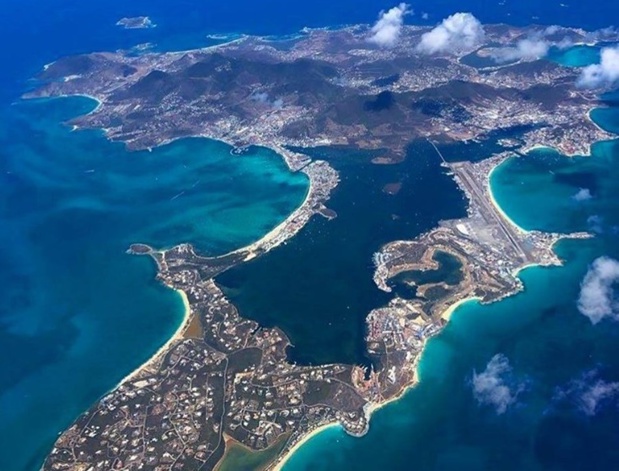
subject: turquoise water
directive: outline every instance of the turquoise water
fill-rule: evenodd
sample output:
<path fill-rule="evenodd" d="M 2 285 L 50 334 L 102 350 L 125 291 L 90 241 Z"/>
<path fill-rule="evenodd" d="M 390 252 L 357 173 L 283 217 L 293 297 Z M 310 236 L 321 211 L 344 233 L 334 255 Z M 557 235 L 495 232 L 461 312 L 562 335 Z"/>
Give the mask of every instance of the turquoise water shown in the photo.
<path fill-rule="evenodd" d="M 0 272 L 4 295 L 0 310 L 0 470 L 36 470 L 57 432 L 164 341 L 177 324 L 181 306 L 176 296 L 153 281 L 154 266 L 146 259 L 124 256 L 125 245 L 138 236 L 157 244 L 173 243 L 190 233 L 211 253 L 243 243 L 257 235 L 262 216 L 279 218 L 283 204 L 277 180 L 278 169 L 271 183 L 262 182 L 272 193 L 263 196 L 274 204 L 255 204 L 256 219 L 229 201 L 231 226 L 224 227 L 230 238 L 216 236 L 223 224 L 218 204 L 197 198 L 191 201 L 209 207 L 212 225 L 173 195 L 186 191 L 182 198 L 195 198 L 187 189 L 197 181 L 195 172 L 210 170 L 191 162 L 182 174 L 175 164 L 185 148 L 189 153 L 211 146 L 208 141 L 185 141 L 147 155 L 128 154 L 91 133 L 67 134 L 57 122 L 91 106 L 85 102 L 48 107 L 8 107 L 21 94 L 28 79 L 36 74 L 44 64 L 68 54 L 130 47 L 149 41 L 162 51 L 209 45 L 208 33 L 293 34 L 306 25 L 318 27 L 374 21 L 378 12 L 394 5 L 386 0 L 297 2 L 278 0 L 263 2 L 144 1 L 8 0 L 0 20 L 0 36 L 3 40 L 0 100 L 3 115 L 0 121 L 0 248 Z M 467 0 L 456 7 L 452 0 L 438 0 L 423 6 L 429 17 L 413 16 L 406 22 L 432 24 L 457 10 L 473 12 L 482 22 L 509 22 L 515 24 L 569 24 L 591 29 L 608 26 L 616 16 L 619 3 L 606 1 L 593 8 L 586 2 L 565 5 L 563 0 L 536 2 L 494 2 Z M 121 30 L 113 25 L 121 16 L 150 15 L 159 27 L 147 30 Z M 235 183 L 249 181 L 259 165 L 248 165 L 246 176 L 232 183 L 218 182 L 222 208 L 227 204 L 226 188 L 236 195 Z M 160 193 L 150 192 L 153 176 L 170 186 Z M 241 220 L 255 236 L 246 236 L 234 226 Z M 260 163 L 263 151 L 254 152 L 249 160 Z M 171 157 L 165 165 L 154 165 L 159 156 Z M 87 173 L 95 159 L 100 165 L 94 174 Z M 100 170 L 109 164 L 110 179 Z M 611 233 L 613 226 L 606 224 L 601 228 Z M 169 226 L 159 222 L 165 219 L 175 222 Z M 174 218 L 185 210 L 188 217 Z M 222 168 L 236 176 L 235 169 Z M 216 238 L 200 234 L 210 231 Z M 149 167 L 135 168 L 148 161 Z M 126 184 L 135 191 L 123 191 Z"/>
<path fill-rule="evenodd" d="M 568 158 L 546 150 L 535 151 L 524 157 L 509 160 L 494 173 L 491 183 L 498 202 L 517 223 L 525 228 L 562 231 L 595 230 L 596 239 L 560 242 L 556 250 L 566 263 L 560 268 L 529 268 L 521 273 L 525 291 L 502 302 L 485 306 L 472 301 L 458 309 L 442 333 L 429 342 L 420 364 L 420 384 L 398 401 L 378 411 L 372 419 L 369 433 L 361 439 L 349 437 L 339 428 L 328 429 L 299 450 L 284 467 L 285 471 L 350 469 L 429 470 L 615 470 L 619 464 L 616 444 L 619 437 L 619 356 L 617 352 L 619 324 L 610 318 L 595 324 L 577 310 L 580 285 L 592 261 L 601 256 L 619 258 L 618 230 L 619 226 L 619 142 L 606 142 L 594 145 L 592 158 Z M 619 121 L 617 110 L 605 118 Z"/>
<path fill-rule="evenodd" d="M 517 158 L 508 161 L 493 172 L 493 191 L 497 201 L 517 224 L 526 229 L 535 229 L 560 232 L 591 230 L 608 236 L 614 233 L 615 227 L 619 222 L 619 188 L 616 183 L 619 176 L 619 141 L 608 141 L 594 144 L 592 157 L 582 157 L 566 158 L 552 150 L 541 149 L 532 152 L 525 157 Z M 615 119 L 619 113 L 614 111 Z"/>
<path fill-rule="evenodd" d="M 592 120 L 596 122 L 603 129 L 609 132 L 614 133 L 619 133 L 619 122 L 616 118 L 617 114 L 617 110 L 614 108 L 598 108 L 593 110 L 590 115 Z M 608 98 L 612 100 L 614 98 L 610 97 Z"/>
<path fill-rule="evenodd" d="M 72 131 L 61 122 L 93 108 L 90 99 L 71 99 L 18 103 L 5 111 L 0 128 L 0 285 L 4 288 L 0 303 L 0 470 L 5 471 L 37 469 L 58 434 L 104 393 L 156 351 L 176 329 L 184 313 L 181 298 L 155 281 L 155 266 L 148 258 L 126 255 L 125 250 L 136 241 L 163 247 L 186 241 L 194 242 L 204 252 L 217 254 L 251 243 L 280 222 L 301 203 L 308 189 L 306 175 L 289 173 L 281 158 L 268 150 L 255 148 L 241 156 L 231 156 L 229 146 L 204 139 L 182 140 L 149 152 L 128 153 L 121 144 L 108 143 L 99 131 Z"/>
<path fill-rule="evenodd" d="M 585 67 L 600 61 L 600 46 L 580 45 L 565 48 L 551 47 L 547 55 L 547 59 L 567 67 Z M 466 65 L 480 69 L 494 67 L 498 65 L 505 66 L 518 62 L 516 61 L 498 64 L 493 58 L 489 57 L 479 56 L 476 51 L 463 57 L 460 62 Z"/>
<path fill-rule="evenodd" d="M 570 257 L 570 263 L 563 269 L 529 269 L 522 275 L 528 292 L 492 306 L 480 306 L 473 302 L 459 309 L 446 329 L 428 345 L 420 367 L 421 383 L 401 400 L 380 410 L 373 416 L 368 434 L 360 439 L 349 437 L 340 429 L 331 429 L 313 439 L 296 454 L 285 467 L 286 471 L 347 469 L 354 470 L 382 469 L 397 470 L 507 470 L 570 469 L 563 467 L 546 467 L 538 455 L 538 448 L 555 446 L 553 439 L 561 440 L 561 430 L 553 427 L 561 403 L 555 402 L 556 388 L 568 388 L 570 382 L 579 379 L 581 372 L 595 368 L 597 361 L 607 361 L 605 354 L 616 349 L 613 344 L 619 332 L 615 327 L 605 338 L 592 330 L 586 318 L 572 311 L 579 282 L 595 249 L 584 250 L 576 244 L 564 244 L 562 253 Z M 483 371 L 491 358 L 497 353 L 504 354 L 512 368 L 506 380 L 513 391 L 523 388 L 516 401 L 504 414 L 498 414 L 492 406 L 477 403 L 471 384 L 474 373 Z M 588 418 L 575 415 L 575 436 L 584 435 Z M 566 293 L 562 302 L 546 295 L 550 292 Z M 609 445 L 617 438 L 616 434 L 608 437 L 600 446 Z"/>
<path fill-rule="evenodd" d="M 584 67 L 599 62 L 600 58 L 600 47 L 584 45 L 578 45 L 567 49 L 551 48 L 548 55 L 548 59 L 568 67 Z"/>

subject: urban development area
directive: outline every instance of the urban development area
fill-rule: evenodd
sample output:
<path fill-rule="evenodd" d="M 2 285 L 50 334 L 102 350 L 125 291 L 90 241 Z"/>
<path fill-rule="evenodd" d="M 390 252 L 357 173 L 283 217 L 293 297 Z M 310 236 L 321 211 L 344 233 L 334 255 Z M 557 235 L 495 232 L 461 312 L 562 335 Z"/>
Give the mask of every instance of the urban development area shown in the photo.
<path fill-rule="evenodd" d="M 279 151 L 292 171 L 306 172 L 312 184 L 303 205 L 257 243 L 218 257 L 202 257 L 188 243 L 163 251 L 135 243 L 128 252 L 152 257 L 157 263 L 159 281 L 184 294 L 189 314 L 177 334 L 148 362 L 98 402 L 59 437 L 43 468 L 49 470 L 166 469 L 205 470 L 221 468 L 230 449 L 264 453 L 262 468 L 276 467 L 288 451 L 320 427 L 338 422 L 352 436 L 366 433 L 372 410 L 398 397 L 416 381 L 417 362 L 426 341 L 443 327 L 456 303 L 473 298 L 490 303 L 522 289 L 517 271 L 532 264 L 551 265 L 561 263 L 551 248 L 562 237 L 589 237 L 585 234 L 552 234 L 521 230 L 505 217 L 494 202 L 487 182 L 494 167 L 515 154 L 506 152 L 477 163 L 447 161 L 439 146 L 463 140 L 483 139 L 495 130 L 513 131 L 520 149 L 544 143 L 568 155 L 588 154 L 591 143 L 609 137 L 589 120 L 588 111 L 599 102 L 595 94 L 575 87 L 578 71 L 552 62 L 526 59 L 485 66 L 466 65 L 469 58 L 483 59 L 523 38 L 542 35 L 549 41 L 585 42 L 588 33 L 567 27 L 549 30 L 486 25 L 483 42 L 440 54 L 424 54 L 414 47 L 431 28 L 403 27 L 397 44 L 387 48 L 368 40 L 368 27 L 358 26 L 335 30 L 312 30 L 296 38 L 275 41 L 251 36 L 215 47 L 178 53 L 128 52 L 97 53 L 65 58 L 46 67 L 29 98 L 68 95 L 89 95 L 101 102 L 95 111 L 70 122 L 77 127 L 102 128 L 110 139 L 124 142 L 132 149 L 150 148 L 182 137 L 202 135 L 228 142 L 239 149 L 249 145 L 263 145 Z M 389 304 L 368 313 L 366 340 L 371 367 L 341 364 L 310 366 L 293 364 L 287 359 L 288 336 L 279 328 L 265 328 L 241 316 L 215 283 L 214 276 L 271 250 L 297 234 L 314 215 L 331 219 L 338 216 L 327 203 L 341 176 L 329 163 L 304 156 L 301 149 L 335 145 L 376 152 L 375 164 L 388 164 L 404 160 L 407 145 L 414 139 L 427 139 L 469 200 L 467 218 L 444 221 L 436 228 L 410 241 L 395 241 L 376 249 L 374 282 L 382 291 L 393 292 L 392 281 L 398 276 L 416 295 L 410 300 L 394 294 Z M 428 276 L 440 270 L 445 259 L 456 265 L 456 275 L 444 280 Z M 147 17 L 119 20 L 122 27 L 153 27 Z"/>

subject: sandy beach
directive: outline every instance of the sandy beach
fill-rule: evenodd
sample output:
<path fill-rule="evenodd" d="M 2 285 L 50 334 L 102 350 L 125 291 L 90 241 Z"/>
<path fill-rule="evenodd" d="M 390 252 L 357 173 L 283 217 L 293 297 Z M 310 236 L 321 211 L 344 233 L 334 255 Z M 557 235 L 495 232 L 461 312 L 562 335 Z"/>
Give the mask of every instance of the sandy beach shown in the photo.
<path fill-rule="evenodd" d="M 597 105 L 596 107 L 592 107 L 587 113 L 587 115 L 586 115 L 589 122 L 593 124 L 596 128 L 603 132 L 608 132 L 605 130 L 597 124 L 595 120 L 591 116 L 593 111 L 598 108 Z"/>
<path fill-rule="evenodd" d="M 571 153 L 553 146 L 551 146 L 540 144 L 533 144 L 535 145 L 528 146 L 521 149 L 522 154 L 526 154 L 532 151 L 541 150 L 553 151 L 558 153 L 564 156 L 569 158 L 574 157 L 590 157 L 592 144 L 588 145 L 588 150 L 582 153 L 575 152 L 571 152 Z M 613 139 L 608 132 L 604 130 L 591 119 L 590 114 L 592 110 L 593 112 L 594 106 L 587 114 L 587 119 L 593 124 L 602 132 L 609 135 L 608 139 Z M 600 140 L 604 140 L 604 138 L 599 138 L 601 139 L 594 142 L 599 142 Z"/>
<path fill-rule="evenodd" d="M 555 148 L 550 146 L 539 144 L 536 144 L 532 145 L 521 150 L 525 154 L 532 151 L 539 150 L 556 150 Z"/>
<path fill-rule="evenodd" d="M 468 297 L 458 301 L 450 306 L 441 316 L 441 318 L 448 322 L 455 311 L 461 306 L 471 301 L 473 301 L 477 300 L 478 301 L 482 299 L 479 297 Z"/>
<path fill-rule="evenodd" d="M 513 226 L 516 230 L 522 233 L 526 233 L 530 231 L 524 229 L 515 223 L 503 210 L 496 200 L 492 190 L 491 179 L 494 172 L 509 159 L 502 162 L 498 165 L 493 168 L 488 175 L 487 180 L 487 189 L 490 201 L 493 206 L 503 219 Z"/>
<path fill-rule="evenodd" d="M 184 309 L 183 320 L 175 332 L 166 343 L 161 346 L 149 359 L 125 377 L 113 388 L 108 392 L 110 392 L 116 389 L 121 385 L 136 378 L 147 366 L 157 360 L 162 355 L 166 353 L 171 345 L 177 341 L 183 339 L 183 335 L 191 320 L 191 309 L 189 301 L 185 292 L 183 290 L 173 290 L 182 298 Z"/>
<path fill-rule="evenodd" d="M 45 99 L 66 98 L 81 97 L 90 99 L 96 102 L 96 107 L 92 110 L 86 114 L 90 114 L 94 113 L 99 110 L 103 103 L 100 99 L 94 96 L 86 94 L 72 94 L 70 95 L 60 95 L 52 97 L 46 98 L 47 97 L 43 97 L 41 98 Z M 38 98 L 33 98 L 36 99 Z"/>
<path fill-rule="evenodd" d="M 296 218 L 301 211 L 307 206 L 312 192 L 313 186 L 312 178 L 308 176 L 309 181 L 308 186 L 308 190 L 303 201 L 300 206 L 283 221 L 265 235 L 258 240 L 247 246 L 235 250 L 230 253 L 238 253 L 249 252 L 245 261 L 252 259 L 257 255 L 253 252 L 259 247 L 267 244 L 278 236 L 281 232 L 285 230 L 290 221 Z"/>
<path fill-rule="evenodd" d="M 591 107 L 587 113 L 587 117 L 588 121 L 594 125 L 600 132 L 602 132 L 608 136 L 606 139 L 611 140 L 616 138 L 616 134 L 610 131 L 605 129 L 598 124 L 592 117 L 592 113 L 597 109 L 603 109 L 608 107 L 600 106 Z M 592 144 L 589 149 L 591 149 L 587 155 L 591 157 L 591 150 Z M 601 141 L 596 141 L 599 142 Z"/>
<path fill-rule="evenodd" d="M 418 374 L 418 367 L 426 347 L 428 339 L 425 339 L 420 353 L 414 362 L 415 374 L 412 382 L 405 387 L 396 395 L 388 400 L 377 403 L 368 403 L 364 410 L 369 424 L 372 416 L 375 412 L 401 399 L 409 390 L 413 388 L 419 383 Z M 317 428 L 305 436 L 290 449 L 286 453 L 275 465 L 270 471 L 281 471 L 290 457 L 312 438 L 330 428 L 337 427 L 342 427 L 337 423 L 332 424 L 328 424 Z"/>
<path fill-rule="evenodd" d="M 331 423 L 333 424 L 328 424 L 318 427 L 308 434 L 306 435 L 299 441 L 284 455 L 282 459 L 275 464 L 271 471 L 281 471 L 283 467 L 293 454 L 301 448 L 304 444 L 317 435 L 328 429 L 336 427 L 342 427 L 336 423 Z"/>

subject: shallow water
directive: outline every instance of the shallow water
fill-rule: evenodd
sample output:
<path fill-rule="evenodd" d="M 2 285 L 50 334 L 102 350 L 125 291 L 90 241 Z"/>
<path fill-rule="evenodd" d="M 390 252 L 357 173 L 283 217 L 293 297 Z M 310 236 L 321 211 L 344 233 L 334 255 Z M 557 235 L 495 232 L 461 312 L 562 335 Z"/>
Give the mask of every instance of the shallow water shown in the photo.
<path fill-rule="evenodd" d="M 184 310 L 180 297 L 155 281 L 155 265 L 145 257 L 133 257 L 124 252 L 132 242 L 145 242 L 161 248 L 190 240 L 205 253 L 219 254 L 253 242 L 278 224 L 301 203 L 307 190 L 307 177 L 289 172 L 281 158 L 268 150 L 255 148 L 241 156 L 231 156 L 229 146 L 204 139 L 183 140 L 150 152 L 127 153 L 122 145 L 109 143 L 98 131 L 72 131 L 60 122 L 92 108 L 92 101 L 77 98 L 23 103 L 11 107 L 5 116 L 0 137 L 0 264 L 0 283 L 3 287 L 0 312 L 0 470 L 34 469 L 55 438 L 81 412 L 156 351 L 170 337 L 180 323 Z"/>
<path fill-rule="evenodd" d="M 584 67 L 599 62 L 600 58 L 600 47 L 584 45 L 579 45 L 565 49 L 553 48 L 549 51 L 548 59 L 556 62 L 564 66 L 571 67 Z"/>
<path fill-rule="evenodd" d="M 154 268 L 147 259 L 124 255 L 127 244 L 137 240 L 166 245 L 182 240 L 190 232 L 206 251 L 216 252 L 250 239 L 267 226 L 261 218 L 277 218 L 287 210 L 280 197 L 274 197 L 272 209 L 254 207 L 256 218 L 249 218 L 250 236 L 234 226 L 248 215 L 236 206 L 242 201 L 230 201 L 223 218 L 215 214 L 208 224 L 194 205 L 204 205 L 206 212 L 225 204 L 230 182 L 219 181 L 213 201 L 187 191 L 203 167 L 182 154 L 199 155 L 212 144 L 187 141 L 135 160 L 91 133 L 67 133 L 57 123 L 92 105 L 85 103 L 53 110 L 46 106 L 15 110 L 12 105 L 44 64 L 68 54 L 130 47 L 151 41 L 159 51 L 213 45 L 208 33 L 296 34 L 304 25 L 317 27 L 372 22 L 380 10 L 394 5 L 385 0 L 331 2 L 247 1 L 234 2 L 166 1 L 151 0 L 92 2 L 72 0 L 6 0 L 0 22 L 1 49 L 0 100 L 3 115 L 0 128 L 0 173 L 2 180 L 0 206 L 0 277 L 5 295 L 0 307 L 0 385 L 0 470 L 36 470 L 57 433 L 124 374 L 147 358 L 178 324 L 182 306 L 175 295 L 154 282 Z M 565 5 L 563 1 L 500 2 L 439 0 L 416 8 L 418 13 L 406 22 L 433 25 L 456 10 L 471 11 L 484 22 L 568 24 L 591 29 L 608 26 L 616 16 L 619 4 L 607 1 L 593 7 L 585 2 Z M 148 30 L 121 30 L 113 25 L 121 16 L 150 15 L 159 27 Z M 163 185 L 152 192 L 148 179 L 159 173 Z M 281 184 L 278 170 L 271 176 L 260 174 L 275 187 Z M 153 163 L 156 156 L 168 156 L 170 161 Z M 173 201 L 183 202 L 189 203 L 178 212 Z M 95 159 L 99 166 L 95 173 L 87 173 Z M 176 166 L 177 158 L 189 167 Z M 126 185 L 135 191 L 118 191 Z M 368 264 L 359 273 L 370 273 Z M 109 270 L 115 277 L 100 276 Z M 171 201 L 181 190 L 187 193 Z M 156 205 L 145 201 L 155 197 Z M 602 223 L 604 231 L 613 225 Z"/>

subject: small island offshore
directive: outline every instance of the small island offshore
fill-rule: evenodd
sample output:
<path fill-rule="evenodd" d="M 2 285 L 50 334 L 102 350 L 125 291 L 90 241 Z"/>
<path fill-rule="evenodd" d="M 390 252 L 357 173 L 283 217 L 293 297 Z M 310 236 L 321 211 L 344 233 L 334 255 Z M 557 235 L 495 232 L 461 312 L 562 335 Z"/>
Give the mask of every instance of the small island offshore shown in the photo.
<path fill-rule="evenodd" d="M 71 121 L 75 127 L 103 129 L 110 139 L 124 142 L 130 149 L 145 149 L 188 136 L 208 136 L 242 148 L 253 144 L 272 148 L 281 154 L 292 171 L 305 172 L 311 183 L 303 205 L 255 244 L 218 257 L 200 256 L 190 242 L 163 251 L 136 242 L 128 253 L 153 257 L 157 265 L 159 281 L 183 294 L 188 314 L 174 337 L 149 361 L 98 402 L 60 436 L 43 467 L 50 470 L 107 469 L 217 469 L 225 465 L 226 452 L 235 447 L 270 451 L 260 467 L 277 468 L 294 448 L 323 427 L 339 423 L 351 435 L 361 436 L 369 429 L 371 411 L 395 399 L 416 382 L 417 363 L 427 340 L 440 331 L 459 302 L 473 298 L 490 303 L 523 289 L 516 273 L 528 265 L 556 265 L 562 263 L 552 250 L 558 239 L 590 237 L 588 233 L 560 234 L 525 231 L 513 224 L 495 204 L 488 182 L 493 169 L 520 151 L 503 152 L 481 162 L 449 162 L 438 146 L 465 140 L 482 140 L 495 130 L 512 130 L 522 151 L 541 145 L 553 147 L 568 155 L 588 154 L 591 143 L 611 137 L 588 119 L 591 108 L 600 106 L 599 89 L 607 85 L 603 64 L 581 71 L 541 59 L 551 48 L 618 39 L 614 31 L 590 33 L 574 28 L 482 25 L 470 14 L 455 14 L 434 28 L 404 26 L 405 4 L 384 13 L 374 27 L 354 26 L 336 30 L 312 30 L 297 38 L 274 41 L 251 36 L 218 46 L 179 53 L 97 53 L 65 58 L 49 65 L 39 77 L 39 86 L 27 98 L 86 95 L 100 101 L 96 111 Z M 330 163 L 305 156 L 302 150 L 322 146 L 337 146 L 375 152 L 374 164 L 389 165 L 405 159 L 407 144 L 414 139 L 427 140 L 468 199 L 468 217 L 444 221 L 436 228 L 410 241 L 391 241 L 374 254 L 376 286 L 391 293 L 390 280 L 407 273 L 431 273 L 447 257 L 456 261 L 461 275 L 452 283 L 431 278 L 407 282 L 417 291 L 414 300 L 394 295 L 387 305 L 366 313 L 366 346 L 371 365 L 296 365 L 286 359 L 290 340 L 280 328 L 265 328 L 241 316 L 214 280 L 218 274 L 264 254 L 295 236 L 315 214 L 330 219 L 338 216 L 327 204 L 341 177 Z M 384 191 L 398 192 L 397 184 Z"/>
<path fill-rule="evenodd" d="M 155 28 L 156 26 L 148 16 L 140 16 L 136 17 L 125 17 L 120 19 L 115 25 L 126 29 L 144 29 Z"/>

